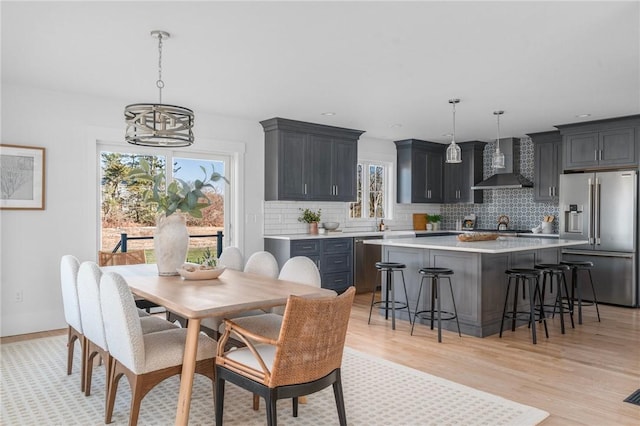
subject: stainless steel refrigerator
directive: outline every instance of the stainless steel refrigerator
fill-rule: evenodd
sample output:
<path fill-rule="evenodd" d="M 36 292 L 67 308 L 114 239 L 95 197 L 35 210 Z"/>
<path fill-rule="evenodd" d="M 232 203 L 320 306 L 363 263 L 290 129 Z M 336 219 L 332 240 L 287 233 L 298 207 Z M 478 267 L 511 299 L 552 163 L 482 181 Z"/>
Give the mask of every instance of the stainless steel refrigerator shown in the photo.
<path fill-rule="evenodd" d="M 598 302 L 634 307 L 638 307 L 638 264 L 637 249 L 639 228 L 638 223 L 638 171 L 623 171 L 597 172 L 566 174 L 560 175 L 560 238 L 589 240 L 589 244 L 563 249 L 563 260 L 587 260 L 595 263 L 592 272 Z M 585 299 L 593 300 L 590 286 L 583 286 Z"/>

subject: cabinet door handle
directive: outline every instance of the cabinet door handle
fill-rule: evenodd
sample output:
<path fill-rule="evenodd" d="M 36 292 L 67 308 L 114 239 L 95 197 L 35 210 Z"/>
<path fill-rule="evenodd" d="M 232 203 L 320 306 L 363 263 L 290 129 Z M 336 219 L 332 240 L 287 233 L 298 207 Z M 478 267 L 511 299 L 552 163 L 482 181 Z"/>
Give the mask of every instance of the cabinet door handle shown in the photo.
<path fill-rule="evenodd" d="M 603 150 L 599 150 L 599 156 L 598 160 L 601 161 L 602 161 L 603 157 Z"/>
<path fill-rule="evenodd" d="M 553 187 L 550 186 L 548 189 L 548 194 L 550 197 L 553 196 Z"/>
<path fill-rule="evenodd" d="M 427 198 L 429 198 L 430 200 L 431 196 L 431 190 L 428 190 L 427 193 Z"/>
<path fill-rule="evenodd" d="M 305 182 L 304 187 L 304 193 L 306 196 L 307 192 L 307 185 Z"/>
<path fill-rule="evenodd" d="M 598 151 L 600 151 L 596 149 L 595 151 L 594 149 L 594 160 L 597 161 L 598 161 Z"/>
<path fill-rule="evenodd" d="M 334 195 L 338 196 L 339 195 L 338 192 L 338 185 L 333 186 L 335 187 L 335 191 Z"/>

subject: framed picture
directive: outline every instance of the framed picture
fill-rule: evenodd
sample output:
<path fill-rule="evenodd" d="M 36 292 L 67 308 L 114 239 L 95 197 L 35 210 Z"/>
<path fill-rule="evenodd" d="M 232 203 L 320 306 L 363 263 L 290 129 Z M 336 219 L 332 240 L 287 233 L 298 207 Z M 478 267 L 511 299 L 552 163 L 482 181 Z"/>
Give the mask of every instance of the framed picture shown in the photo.
<path fill-rule="evenodd" d="M 464 219 L 462 225 L 463 230 L 473 230 L 475 227 L 476 218 L 475 214 L 471 214 L 469 215 L 464 217 Z"/>
<path fill-rule="evenodd" d="M 45 148 L 0 144 L 0 209 L 13 210 L 44 210 L 45 206 Z"/>

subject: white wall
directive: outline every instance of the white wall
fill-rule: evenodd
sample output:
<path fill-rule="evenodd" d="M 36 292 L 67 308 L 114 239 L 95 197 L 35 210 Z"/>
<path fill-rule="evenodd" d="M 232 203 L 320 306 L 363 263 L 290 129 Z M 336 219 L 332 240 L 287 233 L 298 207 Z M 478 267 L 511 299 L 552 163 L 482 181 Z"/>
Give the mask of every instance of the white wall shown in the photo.
<path fill-rule="evenodd" d="M 90 162 L 95 146 L 89 139 L 104 130 L 124 135 L 123 109 L 126 102 L 9 85 L 2 85 L 2 143 L 46 147 L 46 208 L 42 211 L 0 211 L 0 239 L 1 335 L 5 336 L 61 328 L 65 327 L 59 280 L 59 261 L 63 254 L 74 254 L 81 260 L 96 260 L 97 201 L 94 197 L 96 184 L 95 163 Z M 201 114 L 196 111 L 196 145 L 199 137 L 206 140 L 242 143 L 246 146 L 245 164 L 242 187 L 238 189 L 241 224 L 245 236 L 238 242 L 248 254 L 262 249 L 262 216 L 264 153 L 263 131 L 260 123 Z M 15 302 L 15 293 L 23 291 L 23 302 Z"/>

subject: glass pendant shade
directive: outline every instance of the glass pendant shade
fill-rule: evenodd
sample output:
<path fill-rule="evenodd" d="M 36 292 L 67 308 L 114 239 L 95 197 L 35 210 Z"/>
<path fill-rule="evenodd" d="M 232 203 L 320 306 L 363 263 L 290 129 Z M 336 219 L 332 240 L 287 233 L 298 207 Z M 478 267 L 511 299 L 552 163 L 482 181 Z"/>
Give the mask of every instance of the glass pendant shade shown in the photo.
<path fill-rule="evenodd" d="M 446 153 L 446 162 L 449 163 L 461 163 L 461 150 L 459 146 L 454 142 L 456 141 L 452 141 L 447 148 Z"/>
<path fill-rule="evenodd" d="M 492 159 L 492 164 L 494 169 L 498 169 L 505 168 L 505 158 L 504 154 L 500 150 L 500 116 L 505 112 L 501 110 L 499 111 L 494 111 L 493 115 L 496 115 L 497 119 L 497 129 L 496 150 Z"/>
<path fill-rule="evenodd" d="M 124 112 L 126 124 L 125 140 L 130 144 L 153 147 L 184 147 L 192 145 L 194 141 L 193 129 L 194 123 L 194 114 L 191 109 L 179 106 L 162 104 L 162 91 L 164 84 L 162 77 L 162 42 L 164 38 L 169 38 L 170 34 L 164 31 L 154 30 L 150 34 L 158 39 L 158 49 L 159 53 L 157 86 L 159 90 L 159 103 L 140 103 L 127 105 Z"/>
<path fill-rule="evenodd" d="M 456 104 L 460 102 L 460 99 L 450 99 L 448 102 L 452 104 L 453 110 L 453 126 L 452 139 L 450 144 L 447 148 L 446 153 L 446 163 L 461 163 L 461 151 L 460 147 L 456 144 L 455 139 L 455 122 L 456 108 Z"/>

